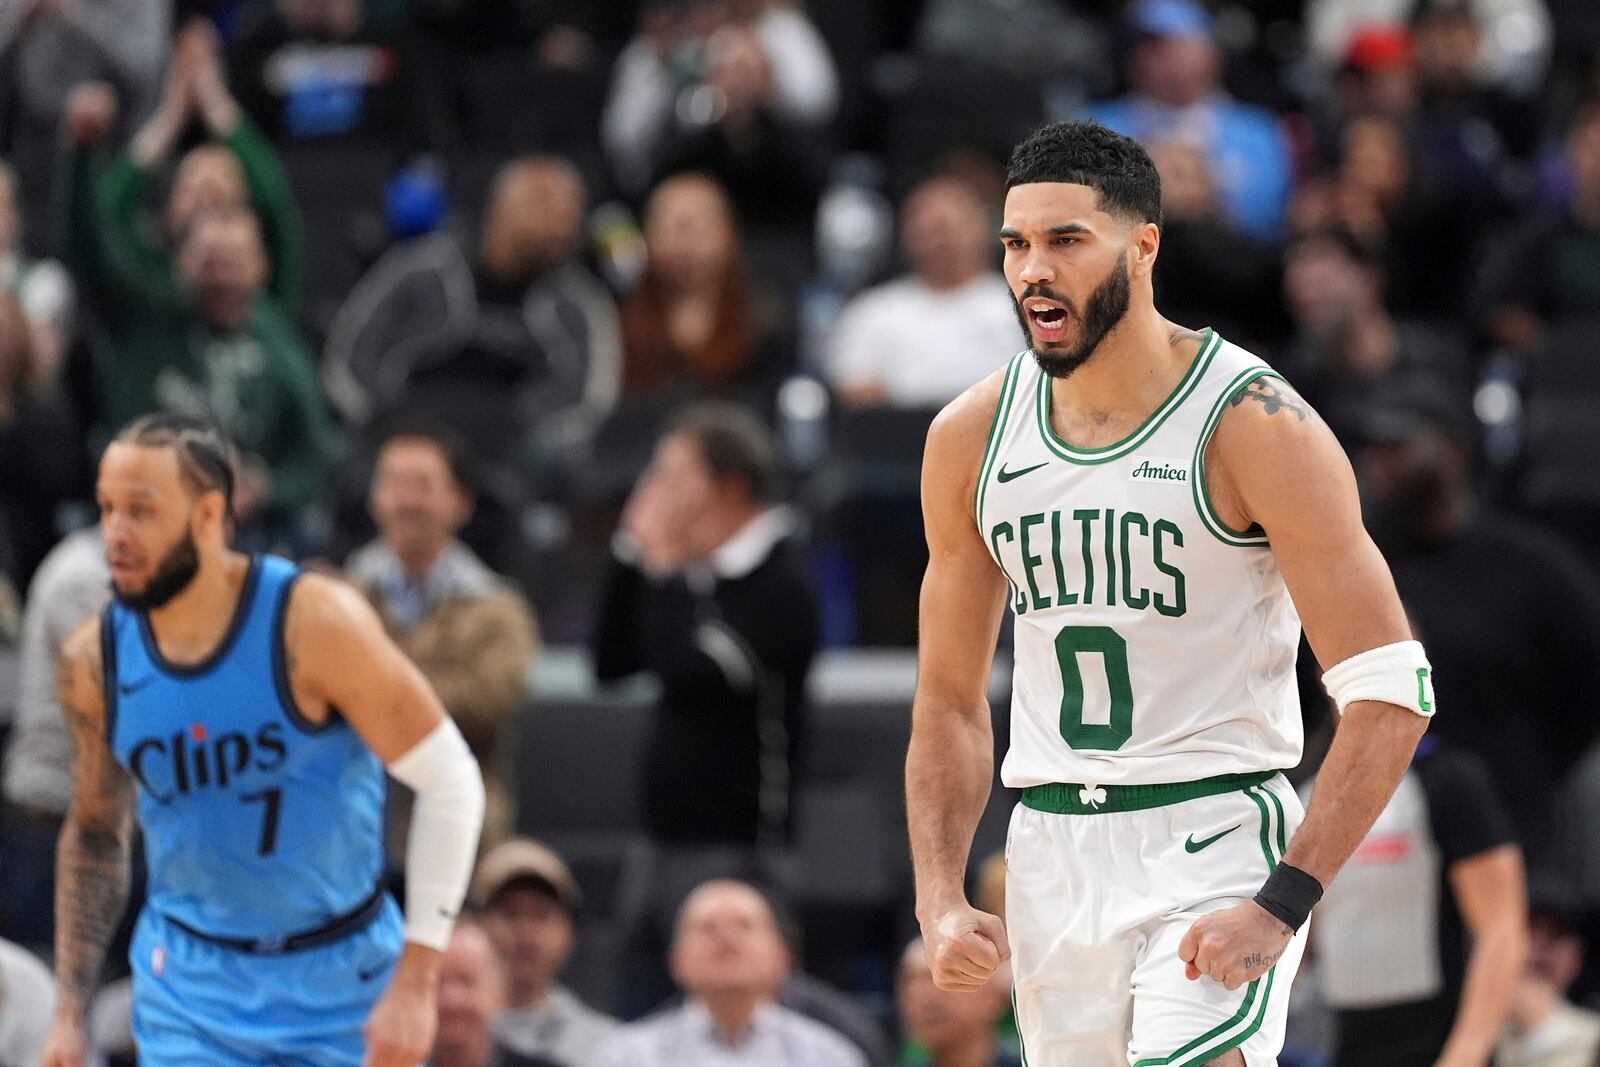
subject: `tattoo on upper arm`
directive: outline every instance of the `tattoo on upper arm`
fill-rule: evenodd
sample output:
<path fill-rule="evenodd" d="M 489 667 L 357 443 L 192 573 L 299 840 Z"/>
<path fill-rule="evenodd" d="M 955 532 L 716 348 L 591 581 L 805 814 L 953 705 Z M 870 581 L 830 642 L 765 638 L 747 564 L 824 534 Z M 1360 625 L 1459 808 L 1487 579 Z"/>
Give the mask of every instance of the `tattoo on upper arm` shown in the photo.
<path fill-rule="evenodd" d="M 99 692 L 105 683 L 98 648 L 74 648 L 88 642 L 70 642 L 57 666 L 58 693 L 73 743 L 74 798 L 58 844 L 56 970 L 62 995 L 73 997 L 81 1009 L 93 992 L 105 952 L 117 928 L 127 897 L 132 791 L 130 782 L 113 757 L 104 730 L 104 717 Z"/>
<path fill-rule="evenodd" d="M 1238 406 L 1246 400 L 1253 400 L 1262 404 L 1267 415 L 1272 415 L 1284 410 L 1292 412 L 1301 421 L 1306 421 L 1310 415 L 1309 406 L 1295 393 L 1282 383 L 1257 379 L 1235 394 L 1230 401 L 1231 406 Z"/>

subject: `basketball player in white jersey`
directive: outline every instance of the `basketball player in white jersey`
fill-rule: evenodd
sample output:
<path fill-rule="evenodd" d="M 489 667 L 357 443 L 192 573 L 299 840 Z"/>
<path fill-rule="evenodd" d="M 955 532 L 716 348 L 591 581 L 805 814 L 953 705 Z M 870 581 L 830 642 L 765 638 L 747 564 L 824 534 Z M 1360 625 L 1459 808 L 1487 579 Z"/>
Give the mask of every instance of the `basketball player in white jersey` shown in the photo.
<path fill-rule="evenodd" d="M 930 558 L 922 590 L 919 671 L 906 781 L 919 917 L 935 979 L 945 989 L 979 988 L 1008 957 L 1028 1067 L 1262 1067 L 1275 1063 L 1307 914 L 1391 797 L 1433 710 L 1429 665 L 1408 626 L 1386 565 L 1363 528 L 1352 470 L 1330 431 L 1265 363 L 1213 333 L 1168 323 L 1153 306 L 1152 277 L 1161 241 L 1159 176 L 1139 144 L 1091 122 L 1047 126 L 1015 149 L 1003 220 L 1004 267 L 1030 347 L 948 406 L 930 428 L 921 485 Z M 963 880 L 973 832 L 987 798 L 993 765 L 986 683 L 1005 606 L 1016 618 L 1011 742 L 1001 779 L 1024 792 L 1009 829 L 1006 923 L 968 905 Z M 1299 763 L 1303 738 L 1293 670 L 1302 621 L 1343 719 L 1306 813 L 1279 771 Z"/>

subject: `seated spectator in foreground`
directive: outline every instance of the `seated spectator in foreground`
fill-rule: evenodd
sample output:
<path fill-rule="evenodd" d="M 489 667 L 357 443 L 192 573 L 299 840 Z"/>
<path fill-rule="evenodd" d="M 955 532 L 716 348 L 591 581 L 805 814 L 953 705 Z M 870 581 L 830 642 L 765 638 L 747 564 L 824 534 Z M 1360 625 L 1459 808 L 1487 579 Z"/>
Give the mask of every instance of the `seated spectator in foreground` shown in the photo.
<path fill-rule="evenodd" d="M 560 1067 L 555 1062 L 542 1057 L 523 1056 L 504 1047 L 495 1039 L 494 1024 L 506 1006 L 506 979 L 501 963 L 486 931 L 476 918 L 464 915 L 456 924 L 440 961 L 437 994 L 437 1031 L 428 1067 Z"/>
<path fill-rule="evenodd" d="M 795 1067 L 867 1067 L 864 1055 L 844 1037 L 811 1020 L 779 1005 L 776 1000 L 792 964 L 773 912 L 762 894 L 746 883 L 718 879 L 700 886 L 686 899 L 679 915 L 669 963 L 676 982 L 689 999 L 682 1005 L 620 1028 L 602 1046 L 595 1061 L 598 1067 L 700 1067 L 707 1064 L 765 1066 L 782 1063 Z"/>
<path fill-rule="evenodd" d="M 1577 927 L 1582 917 L 1575 895 L 1565 888 L 1535 879 L 1530 886 L 1530 938 L 1527 965 L 1512 996 L 1509 1026 L 1496 1051 L 1495 1067 L 1593 1067 L 1600 1059 L 1600 1013 L 1575 1005 L 1567 995 L 1585 965 L 1586 944 Z"/>
<path fill-rule="evenodd" d="M 506 1007 L 495 1023 L 495 1034 L 506 1047 L 521 1054 L 543 1056 L 561 1067 L 587 1067 L 599 1045 L 617 1025 L 616 1020 L 590 1009 L 558 981 L 575 947 L 577 935 L 576 916 L 582 905 L 581 890 L 567 865 L 553 851 L 527 838 L 510 838 L 487 852 L 478 865 L 473 890 L 481 912 L 483 925 L 503 963 L 507 980 Z"/>
<path fill-rule="evenodd" d="M 996 270 L 997 248 L 987 207 L 967 183 L 952 177 L 935 177 L 921 182 L 908 194 L 901 213 L 901 245 L 910 273 L 857 295 L 845 308 L 834 330 L 825 370 L 839 400 L 846 405 L 890 405 L 898 407 L 941 407 L 1000 365 L 1026 342 L 1019 338 L 1013 300 L 1003 276 Z"/>
<path fill-rule="evenodd" d="M 209 211 L 250 208 L 259 218 L 270 261 L 269 291 L 291 314 L 298 305 L 300 265 L 297 209 L 277 155 L 259 128 L 242 110 L 226 86 L 215 29 L 206 18 L 194 18 L 178 36 L 161 102 L 124 151 L 113 158 L 101 180 L 108 251 L 126 269 L 139 269 L 163 276 L 171 275 L 173 254 L 198 218 Z M 210 140 L 187 151 L 174 170 L 167 200 L 161 213 L 161 242 L 151 240 L 143 217 L 144 201 L 154 177 L 197 116 Z"/>
<path fill-rule="evenodd" d="M 1010 1006 L 1010 991 L 1005 969 L 976 992 L 951 992 L 936 987 L 921 938 L 912 941 L 901 955 L 896 982 L 897 1004 L 902 1031 L 908 1042 L 900 1063 L 905 1067 L 1023 1067 L 1020 1058 L 1011 1054 L 997 1038 L 996 1027 Z"/>
<path fill-rule="evenodd" d="M 30 952 L 7 941 L 0 941 L 0 1064 L 32 1065 L 40 1062 L 55 1009 L 56 994 L 54 980 L 48 968 Z"/>
<path fill-rule="evenodd" d="M 1221 86 L 1222 53 L 1215 41 L 1213 19 L 1196 0 L 1140 0 L 1128 9 L 1128 25 L 1139 36 L 1130 63 L 1131 94 L 1092 106 L 1088 116 L 1147 145 L 1167 141 L 1190 142 L 1207 154 L 1216 177 L 1219 202 L 1234 224 L 1256 238 L 1273 239 L 1279 232 L 1292 182 L 1289 149 L 1273 114 L 1231 99 Z"/>
<path fill-rule="evenodd" d="M 67 347 L 71 340 L 75 292 L 73 284 L 64 267 L 53 259 L 30 259 L 22 243 L 22 225 L 16 175 L 10 166 L 0 161 L 0 289 L 16 297 L 26 315 L 33 348 L 32 384 L 48 389 L 58 384 Z"/>
<path fill-rule="evenodd" d="M 470 437 L 482 458 L 519 468 L 537 448 L 547 451 L 584 443 L 615 402 L 621 374 L 621 346 L 616 306 L 607 290 L 576 258 L 586 210 L 584 184 L 573 164 L 554 156 L 537 156 L 509 162 L 498 171 L 475 247 L 455 233 L 441 232 L 392 248 L 363 278 L 335 318 L 325 350 L 324 375 L 331 400 L 350 423 L 365 426 L 400 407 L 426 405 L 441 390 L 476 387 L 494 395 L 503 416 L 474 405 L 458 431 Z"/>
<path fill-rule="evenodd" d="M 420 424 L 396 428 L 379 450 L 370 495 L 371 510 L 379 528 L 379 537 L 350 556 L 346 576 L 369 597 L 394 641 L 423 672 L 480 762 L 488 798 L 483 837 L 489 844 L 508 833 L 513 822 L 512 799 L 500 769 L 502 727 L 520 705 L 538 644 L 533 612 L 522 594 L 486 566 L 457 536 L 473 512 L 473 477 L 467 448 L 446 430 Z"/>
<path fill-rule="evenodd" d="M 716 181 L 704 175 L 684 174 L 665 180 L 652 194 L 646 209 L 645 232 L 648 259 L 644 279 L 623 301 L 624 391 L 633 395 L 675 388 L 692 393 L 759 396 L 763 386 L 772 391 L 792 355 L 779 347 L 780 312 L 773 301 L 757 289 L 742 262 L 740 236 L 729 197 Z"/>
<path fill-rule="evenodd" d="M 0 819 L 0 874 L 7 888 L 0 896 L 0 935 L 38 951 L 50 951 L 54 943 L 54 888 L 57 839 L 72 797 L 72 744 L 56 687 L 56 665 L 64 640 L 79 624 L 99 613 L 110 597 L 110 576 L 98 526 L 70 534 L 47 554 L 29 586 L 22 623 L 16 714 L 0 774 L 3 815 Z"/>

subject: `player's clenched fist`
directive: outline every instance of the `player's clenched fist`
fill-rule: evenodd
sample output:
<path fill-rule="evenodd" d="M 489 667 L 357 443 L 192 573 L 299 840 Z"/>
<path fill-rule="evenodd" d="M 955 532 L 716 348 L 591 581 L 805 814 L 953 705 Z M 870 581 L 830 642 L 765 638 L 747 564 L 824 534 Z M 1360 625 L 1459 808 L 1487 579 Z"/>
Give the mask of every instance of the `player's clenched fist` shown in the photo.
<path fill-rule="evenodd" d="M 943 990 L 974 991 L 986 984 L 1003 962 L 1010 958 L 1010 951 L 1002 919 L 963 904 L 944 911 L 923 927 L 924 947 L 935 984 Z"/>
<path fill-rule="evenodd" d="M 58 1015 L 49 1034 L 40 1062 L 41 1067 L 83 1067 L 85 1060 L 85 1037 L 82 1022 L 76 1019 L 66 1019 Z"/>
<path fill-rule="evenodd" d="M 1203 916 L 1192 925 L 1180 943 L 1178 954 L 1186 968 L 1186 976 L 1192 981 L 1206 975 L 1232 991 L 1264 974 L 1281 958 L 1294 933 L 1290 928 L 1252 900 L 1239 905 Z"/>
<path fill-rule="evenodd" d="M 435 996 L 432 988 L 400 979 L 393 983 L 375 1005 L 364 1028 L 367 1050 L 365 1067 L 416 1067 L 431 1054 L 436 1026 Z"/>

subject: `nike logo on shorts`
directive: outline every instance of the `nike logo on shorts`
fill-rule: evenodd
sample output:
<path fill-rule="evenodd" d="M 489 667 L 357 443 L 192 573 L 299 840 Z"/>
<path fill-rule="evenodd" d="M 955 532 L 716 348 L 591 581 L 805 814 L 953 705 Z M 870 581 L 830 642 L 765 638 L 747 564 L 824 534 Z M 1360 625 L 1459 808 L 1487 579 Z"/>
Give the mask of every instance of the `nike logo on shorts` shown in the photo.
<path fill-rule="evenodd" d="M 1241 827 L 1237 824 L 1232 827 L 1199 841 L 1195 840 L 1192 834 L 1187 838 L 1184 845 L 1186 852 L 1193 854 L 1202 850 Z"/>

